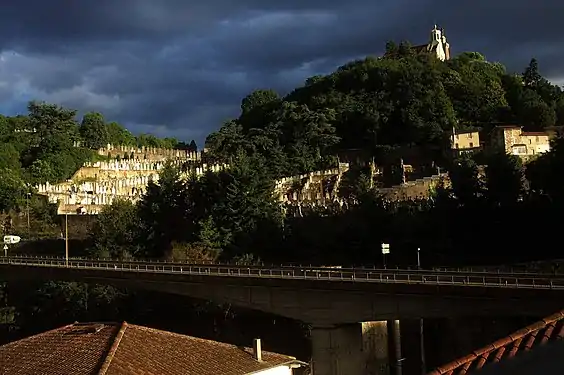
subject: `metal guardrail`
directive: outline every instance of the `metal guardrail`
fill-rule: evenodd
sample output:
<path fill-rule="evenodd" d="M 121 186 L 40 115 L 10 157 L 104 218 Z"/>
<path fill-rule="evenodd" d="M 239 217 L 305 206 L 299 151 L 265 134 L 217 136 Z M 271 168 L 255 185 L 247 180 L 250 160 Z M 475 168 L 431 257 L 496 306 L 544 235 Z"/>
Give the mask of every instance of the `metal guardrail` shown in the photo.
<path fill-rule="evenodd" d="M 337 269 L 345 271 L 390 271 L 398 273 L 452 273 L 463 274 L 492 275 L 507 275 L 539 277 L 559 277 L 564 278 L 564 273 L 542 272 L 502 267 L 497 268 L 493 267 L 485 267 L 475 268 L 471 267 L 457 268 L 440 267 L 428 269 L 390 267 L 386 268 L 379 268 L 375 266 L 345 267 L 318 266 L 303 264 L 295 264 L 291 263 L 283 264 L 257 265 L 238 265 L 234 263 L 224 262 L 209 262 L 195 263 L 184 261 L 174 261 L 154 259 L 132 259 L 121 261 L 110 258 L 69 257 L 69 260 L 76 261 L 84 261 L 102 263 L 153 264 L 178 265 L 181 266 L 203 266 L 218 267 L 269 268 L 307 268 L 313 270 L 318 270 Z M 12 255 L 7 258 L 25 260 L 57 260 L 64 261 L 65 257 L 49 256 Z"/>
<path fill-rule="evenodd" d="M 306 267 L 282 268 L 254 267 L 239 266 L 235 267 L 216 265 L 180 265 L 161 263 L 116 262 L 103 262 L 84 260 L 68 260 L 68 266 L 64 259 L 27 259 L 8 257 L 0 258 L 0 265 L 63 268 L 67 268 L 87 270 L 100 270 L 110 272 L 153 273 L 166 274 L 206 275 L 204 276 L 303 280 L 363 282 L 406 284 L 447 285 L 506 288 L 564 290 L 564 278 L 559 278 L 536 276 L 518 276 L 491 274 L 487 275 L 473 274 L 459 274 L 435 272 L 398 272 L 394 270 L 356 270 L 321 268 L 310 269 Z"/>

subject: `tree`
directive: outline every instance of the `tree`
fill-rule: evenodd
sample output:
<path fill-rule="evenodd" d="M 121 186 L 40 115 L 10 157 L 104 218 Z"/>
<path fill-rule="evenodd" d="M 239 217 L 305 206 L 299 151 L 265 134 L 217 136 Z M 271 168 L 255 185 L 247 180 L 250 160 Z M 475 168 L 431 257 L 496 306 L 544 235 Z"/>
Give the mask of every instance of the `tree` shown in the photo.
<path fill-rule="evenodd" d="M 461 204 L 466 205 L 474 203 L 478 198 L 482 196 L 483 190 L 482 182 L 479 177 L 479 172 L 478 167 L 474 160 L 469 155 L 463 155 L 454 161 L 450 171 L 450 175 L 452 190 L 455 196 Z"/>
<path fill-rule="evenodd" d="M 196 144 L 195 140 L 191 140 L 191 141 L 188 146 L 188 150 L 192 152 L 197 152 L 198 150 L 197 144 Z"/>
<path fill-rule="evenodd" d="M 34 130 L 37 141 L 37 149 L 40 155 L 63 152 L 73 147 L 75 142 L 79 140 L 78 126 L 75 120 L 76 111 L 68 109 L 52 104 L 42 103 L 33 101 L 28 104 L 29 127 Z"/>
<path fill-rule="evenodd" d="M 555 125 L 558 126 L 564 126 L 564 94 L 555 104 L 555 111 L 556 121 Z"/>
<path fill-rule="evenodd" d="M 250 94 L 243 99 L 241 104 L 241 108 L 242 114 L 248 114 L 255 110 L 262 109 L 264 110 L 269 105 L 280 101 L 280 96 L 273 90 L 256 90 Z"/>
<path fill-rule="evenodd" d="M 351 202 L 360 202 L 364 196 L 372 190 L 371 178 L 370 171 L 365 168 L 360 168 L 357 166 L 352 166 L 348 171 L 343 174 L 339 187 L 338 193 L 339 197 L 343 198 Z"/>
<path fill-rule="evenodd" d="M 55 171 L 51 164 L 47 160 L 37 159 L 31 165 L 28 170 L 29 174 L 29 178 L 32 183 L 37 184 L 43 184 L 47 182 L 53 183 L 57 181 L 58 177 L 55 173 Z"/>
<path fill-rule="evenodd" d="M 208 222 L 206 227 L 202 226 L 201 239 L 214 243 L 221 241 L 225 250 L 224 256 L 230 257 L 248 252 L 251 248 L 258 252 L 267 251 L 276 237 L 282 222 L 282 216 L 280 208 L 274 198 L 274 181 L 269 177 L 260 161 L 241 154 L 235 160 L 229 171 L 221 172 L 215 179 L 210 175 L 203 181 L 206 191 L 215 190 L 215 198 L 208 200 L 211 204 L 210 211 L 213 218 L 213 223 Z M 203 229 L 216 227 L 219 235 L 212 232 L 211 237 L 209 232 Z M 213 187 L 214 181 L 220 185 Z"/>
<path fill-rule="evenodd" d="M 144 256 L 151 258 L 167 258 L 172 256 L 172 242 L 183 243 L 190 243 L 195 240 L 196 226 L 188 209 L 189 205 L 188 192 L 177 168 L 167 164 L 160 172 L 158 182 L 149 182 L 145 195 L 139 203 L 140 235 L 139 241 L 144 244 L 145 250 Z"/>
<path fill-rule="evenodd" d="M 13 144 L 9 143 L 0 143 L 0 169 L 5 169 L 20 170 L 21 166 L 20 159 L 20 155 L 18 151 Z"/>
<path fill-rule="evenodd" d="M 225 162 L 229 162 L 231 158 L 241 152 L 245 152 L 251 148 L 248 140 L 245 137 L 242 126 L 235 121 L 231 120 L 224 123 L 222 127 L 216 132 L 209 134 L 206 140 L 206 147 L 210 149 L 210 155 Z"/>
<path fill-rule="evenodd" d="M 394 41 L 390 40 L 391 41 L 386 42 L 385 51 L 385 55 L 391 57 L 396 55 L 398 51 L 398 47 L 396 43 Z"/>
<path fill-rule="evenodd" d="M 91 236 L 94 244 L 94 248 L 91 254 L 100 257 L 108 257 L 122 260 L 137 255 L 141 252 L 143 245 L 139 240 L 139 228 L 137 207 L 129 201 L 122 200 L 118 200 L 113 202 L 111 206 L 106 206 L 98 216 L 92 231 Z"/>
<path fill-rule="evenodd" d="M 219 251 L 217 248 L 211 248 L 201 242 L 187 243 L 181 243 L 173 242 L 171 256 L 172 260 L 177 261 L 189 262 L 194 264 L 213 263 L 218 259 Z"/>
<path fill-rule="evenodd" d="M 123 145 L 132 146 L 136 144 L 136 140 L 135 136 L 121 125 L 116 122 L 111 122 L 106 125 L 108 134 L 108 139 L 111 144 L 116 145 Z"/>
<path fill-rule="evenodd" d="M 86 147 L 95 150 L 105 147 L 110 141 L 108 128 L 105 123 L 103 116 L 99 113 L 93 113 L 91 112 L 84 115 L 82 121 L 80 128 L 80 133 L 82 140 L 82 144 Z"/>
<path fill-rule="evenodd" d="M 495 122 L 501 110 L 508 106 L 505 96 L 505 92 L 502 85 L 502 72 L 497 65 L 487 62 L 484 56 L 478 53 L 466 52 L 449 61 L 449 64 L 457 74 L 455 79 L 448 79 L 445 82 L 448 94 L 452 101 L 454 108 L 459 118 L 463 119 L 465 124 L 473 124 Z M 452 71 L 445 72 L 447 78 Z"/>
<path fill-rule="evenodd" d="M 529 63 L 522 76 L 523 80 L 523 85 L 526 87 L 534 88 L 538 86 L 542 82 L 543 78 L 540 74 L 538 68 L 538 63 L 536 59 L 532 58 Z"/>
<path fill-rule="evenodd" d="M 487 195 L 490 201 L 496 204 L 506 205 L 513 204 L 523 197 L 525 189 L 525 182 L 524 169 L 520 158 L 514 155 L 510 155 L 503 153 L 496 153 L 489 155 L 485 172 L 486 178 Z"/>
<path fill-rule="evenodd" d="M 0 212 L 6 212 L 10 210 L 18 208 L 22 202 L 27 192 L 27 189 L 25 183 L 21 178 L 18 170 L 4 168 L 0 170 Z"/>
<path fill-rule="evenodd" d="M 538 194 L 545 195 L 553 201 L 564 202 L 564 187 L 559 176 L 564 172 L 564 138 L 559 137 L 553 140 L 551 146 L 551 151 L 542 155 L 532 162 L 527 165 L 526 171 L 526 175 L 532 190 Z"/>
<path fill-rule="evenodd" d="M 556 121 L 556 114 L 554 108 L 548 104 L 534 91 L 528 89 L 523 91 L 520 100 L 520 106 L 517 112 L 523 125 L 532 130 L 540 131 L 549 126 L 553 126 Z"/>

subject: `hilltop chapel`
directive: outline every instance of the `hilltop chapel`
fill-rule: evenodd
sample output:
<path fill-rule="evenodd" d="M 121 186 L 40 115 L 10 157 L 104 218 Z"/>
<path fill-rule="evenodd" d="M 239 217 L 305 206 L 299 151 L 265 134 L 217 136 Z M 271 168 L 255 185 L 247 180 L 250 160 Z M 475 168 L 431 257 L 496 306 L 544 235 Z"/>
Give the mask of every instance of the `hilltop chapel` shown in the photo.
<path fill-rule="evenodd" d="M 443 28 L 437 28 L 437 25 L 434 25 L 434 27 L 431 31 L 430 37 L 430 41 L 426 44 L 413 46 L 412 48 L 418 53 L 428 53 L 435 54 L 438 59 L 442 61 L 450 60 L 450 46 L 446 38 Z"/>

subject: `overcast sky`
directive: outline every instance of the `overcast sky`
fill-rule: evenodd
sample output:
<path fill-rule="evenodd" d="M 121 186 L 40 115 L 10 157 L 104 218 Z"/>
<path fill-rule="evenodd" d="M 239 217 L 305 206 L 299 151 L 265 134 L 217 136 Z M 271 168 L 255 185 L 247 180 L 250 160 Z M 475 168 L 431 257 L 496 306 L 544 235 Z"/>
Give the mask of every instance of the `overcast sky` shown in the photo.
<path fill-rule="evenodd" d="M 559 83 L 564 81 L 564 34 L 561 30 L 564 2 L 560 0 L 467 0 L 463 1 L 431 0 L 284 0 L 198 0 L 2 0 L 0 15 L 0 113 L 11 115 L 24 112 L 27 101 L 36 99 L 59 104 L 83 111 L 100 111 L 110 120 L 119 121 L 135 133 L 148 132 L 161 136 L 175 136 L 184 140 L 196 139 L 199 143 L 227 119 L 238 115 L 241 98 L 256 88 L 272 88 L 283 94 L 314 74 L 327 73 L 348 60 L 382 53 L 387 40 L 409 40 L 416 45 L 426 42 L 434 23 L 444 28 L 454 54 L 469 50 L 484 52 L 488 59 L 502 62 L 511 70 L 522 71 L 532 56 L 538 59 L 542 74 Z"/>

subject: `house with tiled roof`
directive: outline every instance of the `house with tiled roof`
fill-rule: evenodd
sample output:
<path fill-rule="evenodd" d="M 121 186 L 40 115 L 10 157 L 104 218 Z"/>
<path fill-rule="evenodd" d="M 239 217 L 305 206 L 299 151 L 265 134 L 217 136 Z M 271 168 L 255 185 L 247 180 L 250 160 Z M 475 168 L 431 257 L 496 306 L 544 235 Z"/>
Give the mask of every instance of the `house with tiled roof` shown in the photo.
<path fill-rule="evenodd" d="M 508 154 L 519 156 L 524 161 L 528 161 L 541 154 L 550 151 L 550 140 L 553 134 L 549 131 L 535 132 L 524 132 L 522 126 L 512 125 L 499 125 L 492 130 L 490 136 L 490 145 L 492 149 L 503 151 Z"/>
<path fill-rule="evenodd" d="M 261 339 L 255 339 L 252 348 L 243 348 L 227 344 L 125 323 L 76 323 L 0 346 L 0 375 L 223 375 L 245 375 L 249 374 L 264 375 L 292 375 L 293 369 L 306 365 L 293 357 L 261 350 Z"/>
<path fill-rule="evenodd" d="M 564 375 L 564 310 L 559 312 L 488 345 L 452 362 L 438 368 L 427 375 L 539 375 Z"/>

